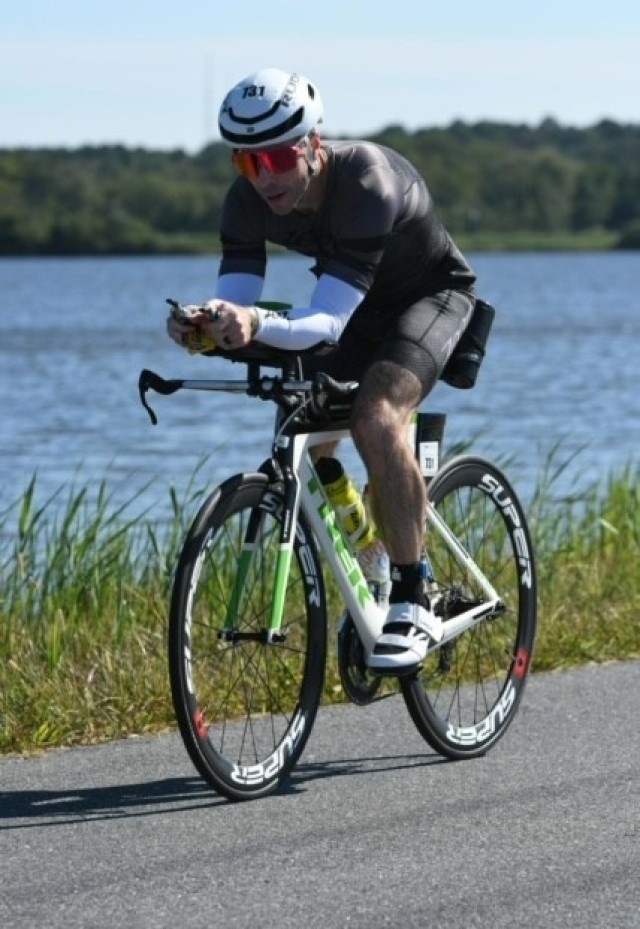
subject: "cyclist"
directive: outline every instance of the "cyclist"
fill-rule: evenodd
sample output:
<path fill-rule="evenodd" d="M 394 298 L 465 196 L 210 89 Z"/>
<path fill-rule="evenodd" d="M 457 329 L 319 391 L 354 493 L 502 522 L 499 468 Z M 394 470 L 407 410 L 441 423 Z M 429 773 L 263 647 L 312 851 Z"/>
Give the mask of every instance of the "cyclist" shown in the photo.
<path fill-rule="evenodd" d="M 339 343 L 336 353 L 312 362 L 336 378 L 361 382 L 352 410 L 352 435 L 367 470 L 373 513 L 390 555 L 392 584 L 386 621 L 368 664 L 378 673 L 402 674 L 414 672 L 425 657 L 429 642 L 442 636 L 442 621 L 431 611 L 422 576 L 421 564 L 426 490 L 407 437 L 411 416 L 434 386 L 473 311 L 475 275 L 438 218 L 429 191 L 415 168 L 395 151 L 366 141 L 326 141 L 319 135 L 324 113 L 318 89 L 303 75 L 270 68 L 257 71 L 234 86 L 225 97 L 219 113 L 219 130 L 239 174 L 226 194 L 221 227 L 222 255 L 215 297 L 199 307 L 189 307 L 193 323 L 210 332 L 227 350 L 242 347 L 253 339 L 274 347 L 301 350 L 327 339 Z M 292 309 L 284 315 L 255 307 L 265 280 L 267 241 L 313 258 L 316 282 L 308 305 Z M 178 344 L 186 344 L 189 327 L 170 316 L 167 331 Z"/>

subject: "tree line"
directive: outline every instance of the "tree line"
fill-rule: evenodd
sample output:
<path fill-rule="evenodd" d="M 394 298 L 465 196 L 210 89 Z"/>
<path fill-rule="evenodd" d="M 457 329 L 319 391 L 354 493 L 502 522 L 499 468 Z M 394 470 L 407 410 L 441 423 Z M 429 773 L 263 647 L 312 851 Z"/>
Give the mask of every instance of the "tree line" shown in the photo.
<path fill-rule="evenodd" d="M 444 128 L 426 128 L 410 132 L 399 126 L 389 126 L 369 139 L 392 147 L 408 157 L 425 177 L 441 216 L 454 235 L 479 244 L 491 237 L 507 246 L 511 236 L 526 234 L 543 237 L 600 233 L 611 246 L 640 249 L 640 126 L 603 120 L 588 128 L 565 127 L 548 118 L 535 127 L 486 121 L 470 124 L 459 120 Z M 227 148 L 214 142 L 193 155 L 180 150 L 164 152 L 120 146 L 87 146 L 74 149 L 0 149 L 0 255 L 41 255 L 190 253 L 216 250 L 223 196 L 234 175 Z"/>

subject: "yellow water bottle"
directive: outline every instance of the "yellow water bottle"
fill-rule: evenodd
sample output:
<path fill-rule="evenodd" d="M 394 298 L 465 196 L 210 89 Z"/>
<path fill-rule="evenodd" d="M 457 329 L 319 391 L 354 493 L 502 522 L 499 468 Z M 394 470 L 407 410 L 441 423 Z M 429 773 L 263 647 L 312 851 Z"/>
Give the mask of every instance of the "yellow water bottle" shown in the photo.
<path fill-rule="evenodd" d="M 375 527 L 369 518 L 365 504 L 360 494 L 338 460 L 333 458 L 320 458 L 315 467 L 329 499 L 335 509 L 340 522 L 354 549 L 362 571 L 379 604 L 384 605 L 388 600 L 391 585 L 389 560 L 383 541 L 377 536 Z"/>
<path fill-rule="evenodd" d="M 364 549 L 374 541 L 375 533 L 367 517 L 367 513 L 361 496 L 339 461 L 333 458 L 320 458 L 316 465 L 316 469 L 330 501 L 335 509 L 341 524 L 351 543 L 356 551 Z"/>

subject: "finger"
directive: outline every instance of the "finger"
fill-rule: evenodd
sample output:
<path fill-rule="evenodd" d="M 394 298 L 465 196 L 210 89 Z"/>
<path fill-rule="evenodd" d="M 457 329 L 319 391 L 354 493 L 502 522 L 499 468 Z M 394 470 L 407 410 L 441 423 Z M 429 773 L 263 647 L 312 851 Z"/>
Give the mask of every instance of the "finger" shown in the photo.
<path fill-rule="evenodd" d="M 178 344 L 183 345 L 187 337 L 191 327 L 182 325 L 174 319 L 169 319 L 167 322 L 167 332 L 170 338 Z"/>
<path fill-rule="evenodd" d="M 176 333 L 180 333 L 185 331 L 187 327 L 182 324 L 178 322 L 173 318 L 169 317 L 166 323 L 167 331 L 171 334 Z"/>

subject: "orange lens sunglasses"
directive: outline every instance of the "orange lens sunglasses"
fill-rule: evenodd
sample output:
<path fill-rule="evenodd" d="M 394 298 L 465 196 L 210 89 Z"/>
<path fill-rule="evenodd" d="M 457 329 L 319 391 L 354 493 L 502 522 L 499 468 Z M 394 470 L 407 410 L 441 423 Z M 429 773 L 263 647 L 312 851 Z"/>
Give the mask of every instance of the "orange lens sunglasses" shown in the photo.
<path fill-rule="evenodd" d="M 297 160 L 303 149 L 301 145 L 296 145 L 259 152 L 245 152 L 237 151 L 232 154 L 231 158 L 232 162 L 240 174 L 251 179 L 257 178 L 261 167 L 273 174 L 280 174 L 291 170 L 297 165 Z"/>

